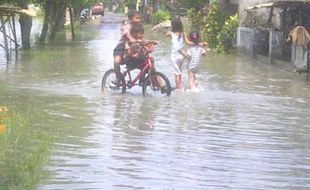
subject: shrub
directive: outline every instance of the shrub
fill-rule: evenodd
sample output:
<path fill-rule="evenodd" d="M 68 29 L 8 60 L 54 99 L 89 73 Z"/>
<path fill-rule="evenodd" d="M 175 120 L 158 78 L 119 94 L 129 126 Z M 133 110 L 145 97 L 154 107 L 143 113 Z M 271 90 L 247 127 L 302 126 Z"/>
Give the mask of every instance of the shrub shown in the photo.
<path fill-rule="evenodd" d="M 167 20 L 170 20 L 171 18 L 171 16 L 169 12 L 164 10 L 158 10 L 153 16 L 153 24 L 157 24 Z"/>
<path fill-rule="evenodd" d="M 217 36 L 217 40 L 218 42 L 216 46 L 216 52 L 221 53 L 226 53 L 233 49 L 234 49 L 234 45 L 236 40 L 237 30 L 238 25 L 239 21 L 238 16 L 236 13 L 234 16 L 230 16 L 225 23 L 222 29 L 218 35 Z"/>
<path fill-rule="evenodd" d="M 202 25 L 205 25 L 205 20 L 206 16 L 200 11 L 197 11 L 197 10 L 193 8 L 187 11 L 187 16 L 191 24 L 191 29 L 200 30 Z"/>
<path fill-rule="evenodd" d="M 223 26 L 226 19 L 226 15 L 223 10 L 221 10 L 217 4 L 218 3 L 213 3 L 210 8 L 210 9 L 209 13 L 206 19 L 206 24 L 202 27 L 202 31 L 203 39 L 207 41 L 211 47 L 215 47 L 217 43 L 217 36 L 218 34 L 221 30 Z"/>

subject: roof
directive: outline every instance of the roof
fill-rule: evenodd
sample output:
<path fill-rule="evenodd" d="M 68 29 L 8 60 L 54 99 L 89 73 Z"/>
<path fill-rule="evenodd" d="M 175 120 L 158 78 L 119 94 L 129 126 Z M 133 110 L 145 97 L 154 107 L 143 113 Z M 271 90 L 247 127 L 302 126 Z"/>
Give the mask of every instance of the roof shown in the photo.
<path fill-rule="evenodd" d="M 261 8 L 265 8 L 278 7 L 290 6 L 294 6 L 302 4 L 310 4 L 310 0 L 278 0 L 274 2 L 273 2 L 258 4 L 255 5 L 247 8 L 245 9 L 246 11 L 249 10 L 253 10 Z"/>
<path fill-rule="evenodd" d="M 14 13 L 21 14 L 25 14 L 31 16 L 36 16 L 36 12 L 34 10 L 28 9 L 23 9 L 18 7 L 8 6 L 0 6 L 0 15 L 8 15 Z"/>

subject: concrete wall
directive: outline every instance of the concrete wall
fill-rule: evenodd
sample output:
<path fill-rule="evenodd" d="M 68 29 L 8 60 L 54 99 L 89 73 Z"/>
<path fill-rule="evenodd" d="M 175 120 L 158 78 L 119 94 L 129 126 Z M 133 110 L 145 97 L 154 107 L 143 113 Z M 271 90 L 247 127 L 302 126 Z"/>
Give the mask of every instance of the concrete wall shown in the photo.
<path fill-rule="evenodd" d="M 246 9 L 252 6 L 259 4 L 275 2 L 277 0 L 240 0 L 239 3 L 239 13 L 240 25 L 242 26 L 248 16 L 249 16 L 245 10 Z M 268 8 L 260 8 L 258 9 L 250 11 L 258 18 L 264 22 L 268 21 L 270 9 Z M 280 28 L 280 18 L 279 9 L 274 8 L 273 12 L 272 23 L 275 29 L 276 28 Z"/>
<path fill-rule="evenodd" d="M 238 27 L 237 34 L 237 45 L 238 51 L 243 53 L 252 57 L 254 57 L 254 29 L 250 28 L 242 27 Z"/>

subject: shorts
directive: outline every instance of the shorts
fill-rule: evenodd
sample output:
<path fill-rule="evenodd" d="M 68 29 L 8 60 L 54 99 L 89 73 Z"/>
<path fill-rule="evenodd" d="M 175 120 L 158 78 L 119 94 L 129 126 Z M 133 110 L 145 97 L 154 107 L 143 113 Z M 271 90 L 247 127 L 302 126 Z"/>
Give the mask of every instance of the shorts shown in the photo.
<path fill-rule="evenodd" d="M 181 75 L 182 73 L 182 67 L 184 60 L 184 56 L 181 54 L 171 54 L 171 61 L 173 69 L 174 74 L 177 75 Z"/>
<path fill-rule="evenodd" d="M 117 45 L 114 50 L 113 54 L 114 58 L 115 56 L 119 56 L 123 57 L 124 55 L 125 50 L 124 43 L 120 42 L 122 43 L 117 44 Z"/>
<path fill-rule="evenodd" d="M 198 74 L 199 68 L 197 65 L 196 67 L 190 68 L 188 68 L 188 70 L 196 74 L 197 72 Z"/>
<path fill-rule="evenodd" d="M 125 58 L 125 61 L 124 61 L 126 65 L 129 69 L 142 69 L 142 66 L 144 65 L 142 65 L 145 59 L 144 57 L 139 57 L 135 58 Z"/>
<path fill-rule="evenodd" d="M 194 73 L 198 73 L 199 68 L 199 64 L 188 64 L 187 67 L 188 71 L 190 71 Z"/>

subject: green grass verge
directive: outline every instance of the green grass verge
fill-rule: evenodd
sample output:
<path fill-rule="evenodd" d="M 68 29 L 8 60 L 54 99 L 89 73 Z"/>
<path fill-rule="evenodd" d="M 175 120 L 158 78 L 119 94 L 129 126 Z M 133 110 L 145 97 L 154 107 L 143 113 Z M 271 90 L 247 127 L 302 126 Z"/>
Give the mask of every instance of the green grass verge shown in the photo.
<path fill-rule="evenodd" d="M 42 180 L 47 177 L 47 173 L 44 170 L 44 165 L 47 161 L 47 156 L 52 143 L 52 139 L 45 130 L 38 126 L 32 126 L 31 123 L 33 117 L 36 113 L 29 111 L 24 111 L 20 110 L 9 103 L 4 104 L 1 100 L 2 104 L 1 106 L 6 106 L 9 110 L 6 114 L 7 116 L 1 124 L 5 124 L 7 127 L 6 133 L 0 134 L 0 190 L 17 189 L 36 189 L 37 184 Z M 0 95 L 5 94 L 5 88 L 0 85 Z"/>

